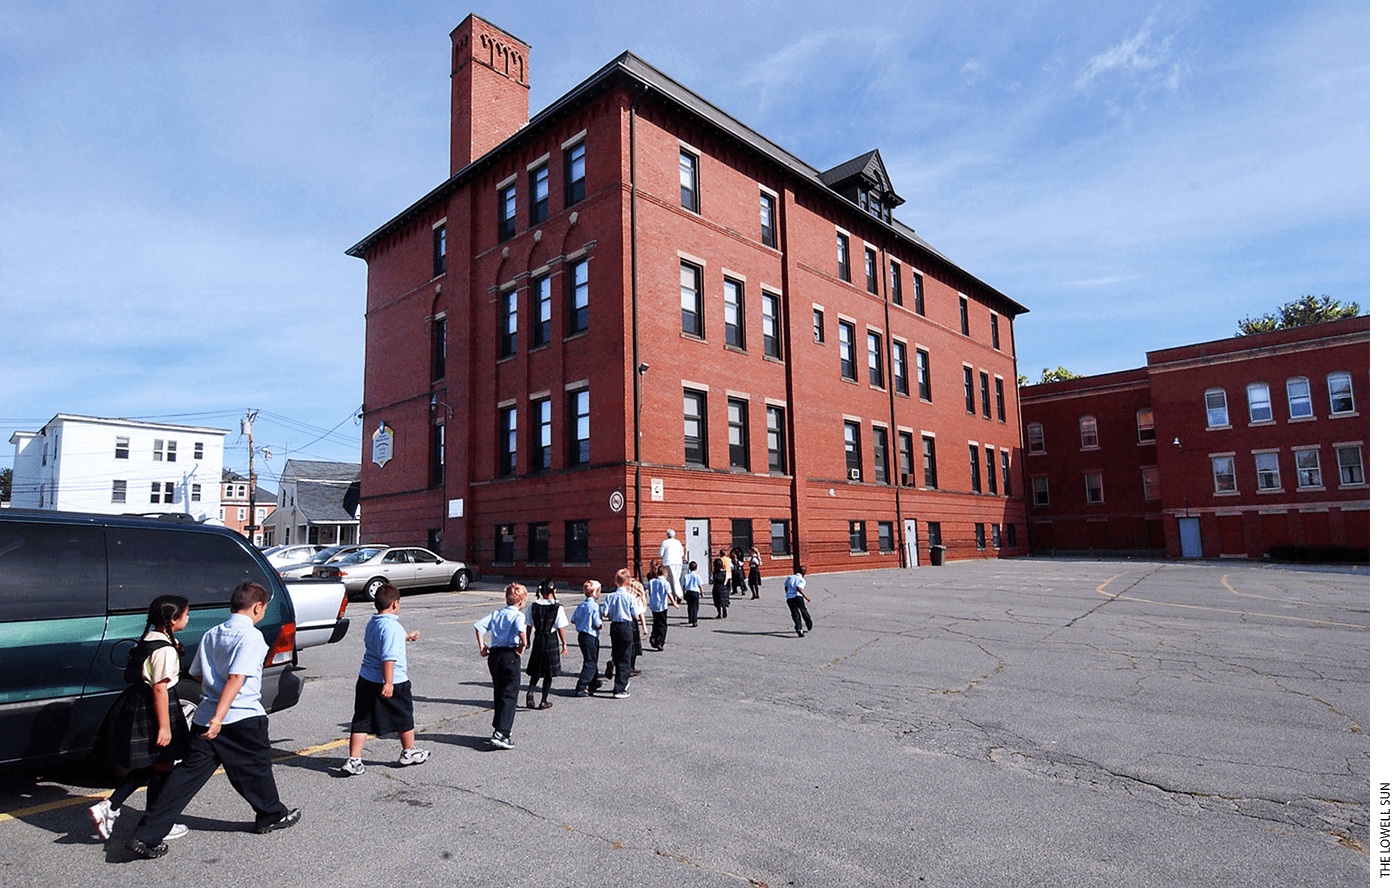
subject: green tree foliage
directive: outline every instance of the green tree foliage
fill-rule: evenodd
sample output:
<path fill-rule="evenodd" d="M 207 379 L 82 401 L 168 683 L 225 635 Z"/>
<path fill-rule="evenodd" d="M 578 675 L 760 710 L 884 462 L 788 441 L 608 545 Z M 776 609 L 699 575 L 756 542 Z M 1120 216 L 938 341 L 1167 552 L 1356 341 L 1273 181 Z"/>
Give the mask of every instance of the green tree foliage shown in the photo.
<path fill-rule="evenodd" d="M 1041 384 L 1064 380 L 1082 378 L 1082 374 L 1076 374 L 1062 366 L 1060 366 L 1053 370 L 1049 368 L 1043 368 L 1042 376 L 1037 384 Z M 1030 384 L 1028 377 L 1022 375 L 1017 378 L 1017 386 L 1025 386 Z"/>
<path fill-rule="evenodd" d="M 8 468 L 4 468 L 0 470 L 0 501 L 8 501 L 10 498 L 12 479 L 12 469 Z"/>
<path fill-rule="evenodd" d="M 1325 294 L 1319 298 L 1309 294 L 1280 306 L 1276 313 L 1265 314 L 1257 318 L 1246 317 L 1238 321 L 1238 336 L 1249 335 L 1299 327 L 1358 316 L 1360 311 L 1358 302 L 1342 303 Z"/>

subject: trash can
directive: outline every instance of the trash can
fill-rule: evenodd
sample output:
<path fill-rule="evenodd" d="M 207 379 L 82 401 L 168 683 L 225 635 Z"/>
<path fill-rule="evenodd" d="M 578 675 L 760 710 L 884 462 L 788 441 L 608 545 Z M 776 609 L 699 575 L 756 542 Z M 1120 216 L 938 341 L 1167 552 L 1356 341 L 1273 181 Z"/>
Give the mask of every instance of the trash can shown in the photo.
<path fill-rule="evenodd" d="M 942 545 L 931 545 L 930 550 L 931 565 L 936 566 L 943 566 L 945 562 L 946 547 Z"/>

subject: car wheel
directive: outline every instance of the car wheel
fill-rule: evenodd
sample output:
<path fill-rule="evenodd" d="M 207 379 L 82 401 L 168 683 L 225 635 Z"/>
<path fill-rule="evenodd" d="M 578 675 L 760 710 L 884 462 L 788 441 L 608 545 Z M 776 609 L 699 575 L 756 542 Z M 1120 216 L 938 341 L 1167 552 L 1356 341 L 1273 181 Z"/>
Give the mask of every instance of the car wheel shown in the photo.
<path fill-rule="evenodd" d="M 456 591 L 465 591 L 469 588 L 470 582 L 470 576 L 467 570 L 463 569 L 456 572 L 452 579 L 451 588 Z"/>
<path fill-rule="evenodd" d="M 376 577 L 368 581 L 364 587 L 363 593 L 367 601 L 373 601 L 378 590 L 383 586 L 388 584 L 386 579 Z"/>

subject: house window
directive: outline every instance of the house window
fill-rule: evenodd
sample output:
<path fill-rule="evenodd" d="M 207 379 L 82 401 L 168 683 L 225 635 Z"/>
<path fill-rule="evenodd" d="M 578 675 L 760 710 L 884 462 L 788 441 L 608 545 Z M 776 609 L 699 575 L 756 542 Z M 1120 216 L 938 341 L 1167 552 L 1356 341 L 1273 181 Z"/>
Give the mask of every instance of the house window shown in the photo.
<path fill-rule="evenodd" d="M 680 265 L 680 278 L 682 325 L 681 332 L 702 338 L 704 334 L 703 323 L 703 273 L 700 267 L 683 262 Z"/>
<path fill-rule="evenodd" d="M 1155 435 L 1154 416 L 1151 408 L 1141 408 L 1136 413 L 1137 437 L 1138 443 L 1147 443 L 1155 441 Z"/>
<path fill-rule="evenodd" d="M 768 406 L 766 410 L 767 427 L 768 467 L 770 474 L 787 474 L 785 412 L 783 408 L 775 406 Z"/>
<path fill-rule="evenodd" d="M 792 555 L 789 539 L 789 522 L 785 520 L 770 520 L 770 556 L 788 556 Z"/>
<path fill-rule="evenodd" d="M 875 425 L 872 429 L 872 450 L 875 475 L 874 479 L 877 484 L 889 484 L 888 439 L 888 432 L 885 428 Z"/>
<path fill-rule="evenodd" d="M 970 336 L 969 329 L 968 306 L 966 297 L 959 297 L 960 318 L 960 327 L 962 335 L 966 336 Z"/>
<path fill-rule="evenodd" d="M 1004 388 L 1004 381 L 1000 378 L 995 378 L 994 383 L 997 419 L 1004 423 L 1006 419 Z"/>
<path fill-rule="evenodd" d="M 433 228 L 432 235 L 432 276 L 436 277 L 446 273 L 446 232 L 444 223 Z"/>
<path fill-rule="evenodd" d="M 235 495 L 234 492 L 234 486 L 231 484 L 227 484 L 224 489 L 224 499 L 233 499 Z M 284 501 L 284 506 L 286 505 Z"/>
<path fill-rule="evenodd" d="M 1320 464 L 1319 449 L 1301 449 L 1295 451 L 1295 464 L 1299 488 L 1320 488 L 1322 484 L 1320 470 Z"/>
<path fill-rule="evenodd" d="M 566 563 L 575 564 L 586 564 L 589 560 L 588 533 L 588 521 L 584 520 L 565 521 L 565 542 L 564 559 Z"/>
<path fill-rule="evenodd" d="M 247 507 L 239 507 L 237 510 L 237 520 L 241 522 L 247 520 Z"/>
<path fill-rule="evenodd" d="M 701 466 L 708 466 L 707 438 L 706 395 L 701 392 L 683 389 L 684 438 L 685 460 L 688 465 Z"/>
<path fill-rule="evenodd" d="M 1277 452 L 1255 453 L 1257 486 L 1260 491 L 1281 490 L 1281 477 Z"/>
<path fill-rule="evenodd" d="M 510 524 L 495 525 L 495 541 L 493 562 L 501 564 L 513 563 L 515 559 L 514 552 L 514 526 Z"/>
<path fill-rule="evenodd" d="M 892 375 L 894 390 L 898 394 L 907 396 L 909 390 L 907 372 L 907 355 L 905 343 L 892 340 Z"/>
<path fill-rule="evenodd" d="M 1043 424 L 1034 422 L 1027 425 L 1027 435 L 1029 451 L 1035 454 L 1041 454 L 1045 453 L 1045 442 Z"/>
<path fill-rule="evenodd" d="M 1011 486 L 1010 463 L 1010 455 L 1009 451 L 1003 450 L 1000 455 L 1004 495 L 1010 496 L 1012 492 Z"/>
<path fill-rule="evenodd" d="M 928 541 L 930 546 L 942 545 L 941 530 L 941 521 L 927 521 Z"/>
<path fill-rule="evenodd" d="M 1160 473 L 1159 468 L 1155 466 L 1141 468 L 1144 499 L 1150 501 L 1161 499 Z"/>
<path fill-rule="evenodd" d="M 504 478 L 514 476 L 517 470 L 517 408 L 513 406 L 500 408 L 498 417 L 499 435 L 499 450 L 498 477 Z"/>
<path fill-rule="evenodd" d="M 723 282 L 725 321 L 725 340 L 727 345 L 740 349 L 745 348 L 744 311 L 743 302 L 743 284 L 726 277 Z"/>
<path fill-rule="evenodd" d="M 902 307 L 903 303 L 900 269 L 900 265 L 897 261 L 891 260 L 890 265 L 891 276 L 890 289 L 891 298 L 894 304 Z"/>
<path fill-rule="evenodd" d="M 922 441 L 924 477 L 924 483 L 926 488 L 933 489 L 938 488 L 936 457 L 936 445 L 935 438 L 928 436 L 923 436 Z"/>
<path fill-rule="evenodd" d="M 114 480 L 112 484 L 111 503 L 126 503 L 127 489 L 127 481 L 123 480 Z"/>
<path fill-rule="evenodd" d="M 1234 457 L 1229 455 L 1225 456 L 1212 457 L 1212 465 L 1215 494 L 1233 493 L 1237 492 L 1235 476 Z"/>
<path fill-rule="evenodd" d="M 1272 408 L 1268 383 L 1256 382 L 1248 385 L 1246 389 L 1249 411 L 1250 423 L 1259 423 L 1272 422 Z"/>
<path fill-rule="evenodd" d="M 537 522 L 528 524 L 527 561 L 533 564 L 547 564 L 549 560 L 549 524 L 545 522 Z"/>
<path fill-rule="evenodd" d="M 588 327 L 588 259 L 583 259 L 568 265 L 568 336 L 586 331 Z"/>
<path fill-rule="evenodd" d="M 913 459 L 913 433 L 901 431 L 898 435 L 898 465 L 901 485 L 913 486 L 914 482 Z"/>
<path fill-rule="evenodd" d="M 851 554 L 864 553 L 868 551 L 866 541 L 864 521 L 848 521 L 849 546 Z"/>
<path fill-rule="evenodd" d="M 765 356 L 777 359 L 782 359 L 781 336 L 779 322 L 779 301 L 776 295 L 765 293 L 761 295 L 762 313 L 763 349 Z"/>
<path fill-rule="evenodd" d="M 586 465 L 589 461 L 589 442 L 590 438 L 589 415 L 589 392 L 586 387 L 568 392 L 571 434 L 569 444 L 570 465 Z"/>
<path fill-rule="evenodd" d="M 1042 476 L 1037 476 L 1031 478 L 1032 484 L 1032 501 L 1034 506 L 1039 507 L 1047 506 L 1049 503 L 1049 488 L 1048 477 Z"/>
<path fill-rule="evenodd" d="M 445 424 L 441 422 L 435 422 L 430 425 L 429 464 L 429 488 L 437 488 L 443 486 L 445 474 L 445 454 L 446 450 L 445 433 Z"/>
<path fill-rule="evenodd" d="M 840 370 L 842 378 L 853 381 L 857 378 L 854 357 L 854 325 L 843 321 L 838 321 L 838 330 Z"/>
<path fill-rule="evenodd" d="M 822 309 L 813 308 L 813 320 L 814 342 L 820 344 L 825 343 L 824 326 L 824 313 Z"/>
<path fill-rule="evenodd" d="M 1330 373 L 1327 378 L 1330 403 L 1330 412 L 1334 414 L 1349 413 L 1355 410 L 1350 372 L 1339 371 Z"/>
<path fill-rule="evenodd" d="M 868 378 L 871 386 L 879 388 L 884 388 L 882 339 L 881 334 L 867 331 Z"/>
<path fill-rule="evenodd" d="M 973 378 L 973 370 L 969 367 L 963 367 L 965 395 L 965 406 L 966 412 L 970 415 L 975 414 L 975 396 Z"/>
<path fill-rule="evenodd" d="M 869 293 L 878 295 L 878 287 L 877 258 L 874 250 L 867 247 L 865 251 L 866 282 L 867 290 Z"/>
<path fill-rule="evenodd" d="M 771 195 L 760 193 L 759 199 L 760 207 L 760 229 L 761 241 L 765 246 L 776 248 L 777 244 L 775 221 L 775 200 Z"/>
<path fill-rule="evenodd" d="M 849 237 L 844 234 L 837 232 L 837 249 L 838 275 L 841 281 L 851 282 L 851 275 L 849 249 Z"/>
<path fill-rule="evenodd" d="M 735 399 L 728 399 L 728 435 L 730 468 L 747 471 L 750 467 L 749 452 L 748 405 L 746 401 Z"/>
<path fill-rule="evenodd" d="M 1006 524 L 1004 528 L 1005 540 L 1005 544 L 1007 548 L 1016 548 L 1016 526 L 1013 524 Z"/>
<path fill-rule="evenodd" d="M 552 308 L 551 278 L 546 274 L 533 279 L 531 283 L 532 305 L 532 346 L 539 347 L 549 344 Z"/>
<path fill-rule="evenodd" d="M 129 459 L 129 437 L 117 437 L 115 440 L 115 447 L 114 458 L 119 459 Z"/>
<path fill-rule="evenodd" d="M 997 469 L 996 452 L 993 447 L 987 447 L 985 450 L 988 493 L 995 495 L 998 493 L 997 482 Z"/>
<path fill-rule="evenodd" d="M 844 424 L 844 440 L 847 474 L 849 480 L 859 481 L 861 477 L 860 427 L 858 423 L 847 420 Z"/>
<path fill-rule="evenodd" d="M 990 525 L 992 547 L 996 549 L 1000 549 L 1002 545 L 1001 536 L 1001 526 L 995 522 Z"/>
<path fill-rule="evenodd" d="M 1000 351 L 999 325 L 998 315 L 993 312 L 990 316 L 992 347 Z"/>
<path fill-rule="evenodd" d="M 986 418 L 990 419 L 991 415 L 991 403 L 988 373 L 980 373 L 979 375 L 982 409 L 982 415 Z"/>
<path fill-rule="evenodd" d="M 877 523 L 877 536 L 879 551 L 882 553 L 889 553 L 894 551 L 893 528 L 893 522 L 887 521 L 881 521 Z"/>
<path fill-rule="evenodd" d="M 446 322 L 445 318 L 438 318 L 433 320 L 432 333 L 432 340 L 431 377 L 432 381 L 442 380 L 445 376 L 446 371 L 447 349 Z"/>
<path fill-rule="evenodd" d="M 581 141 L 565 151 L 565 161 L 564 206 L 568 207 L 582 200 L 585 195 L 585 144 Z"/>
<path fill-rule="evenodd" d="M 974 537 L 977 550 L 985 550 L 986 546 L 985 523 L 974 523 Z"/>
<path fill-rule="evenodd" d="M 548 215 L 548 166 L 547 161 L 530 171 L 530 222 L 532 226 L 544 221 Z"/>
<path fill-rule="evenodd" d="M 692 153 L 684 149 L 679 150 L 679 160 L 680 200 L 682 207 L 693 212 L 699 212 L 698 199 L 698 158 Z"/>
<path fill-rule="evenodd" d="M 1226 394 L 1223 388 L 1216 388 L 1205 391 L 1205 403 L 1207 414 L 1208 428 L 1223 428 L 1229 426 L 1228 412 Z"/>
<path fill-rule="evenodd" d="M 177 444 L 175 440 L 168 440 L 167 445 L 166 462 L 176 462 Z M 55 458 L 57 455 L 57 447 L 55 447 Z"/>
<path fill-rule="evenodd" d="M 1305 377 L 1294 377 L 1287 380 L 1286 385 L 1286 391 L 1289 403 L 1289 415 L 1291 419 L 1298 419 L 1309 418 L 1313 416 L 1309 380 Z"/>
<path fill-rule="evenodd" d="M 195 442 L 193 446 L 193 459 L 198 462 L 204 458 L 204 442 Z"/>
<path fill-rule="evenodd" d="M 175 486 L 174 482 L 165 482 L 164 487 L 164 504 L 171 504 L 175 503 Z"/>
<path fill-rule="evenodd" d="M 163 461 L 165 449 L 163 439 L 154 439 L 153 456 L 153 461 Z"/>
<path fill-rule="evenodd" d="M 552 466 L 552 401 L 548 397 L 532 401 L 532 470 L 536 472 L 549 470 Z"/>
<path fill-rule="evenodd" d="M 925 316 L 925 307 L 923 277 L 916 272 L 913 275 L 914 297 L 914 309 L 917 314 L 921 316 Z"/>
<path fill-rule="evenodd" d="M 1086 502 L 1092 504 L 1100 504 L 1104 502 L 1102 472 L 1086 472 L 1084 476 L 1086 495 Z"/>
<path fill-rule="evenodd" d="M 191 502 L 198 502 L 202 501 L 202 486 L 199 484 L 191 484 L 190 491 L 190 496 Z M 260 515 L 258 520 L 261 524 L 262 515 Z"/>
<path fill-rule="evenodd" d="M 980 470 L 980 456 L 978 447 L 975 443 L 969 445 L 971 488 L 974 492 L 978 493 L 982 492 Z"/>
<path fill-rule="evenodd" d="M 518 326 L 518 291 L 512 290 L 501 294 L 500 311 L 500 356 L 504 358 L 516 355 Z"/>
<path fill-rule="evenodd" d="M 516 184 L 512 182 L 498 190 L 498 216 L 499 224 L 498 239 L 503 242 L 513 237 L 516 231 Z"/>
<path fill-rule="evenodd" d="M 929 362 L 929 354 L 921 349 L 916 349 L 916 374 L 919 398 L 925 401 L 931 401 L 931 384 Z"/>
<path fill-rule="evenodd" d="M 1097 449 L 1099 445 L 1096 416 L 1088 415 L 1080 417 L 1079 424 L 1082 450 Z"/>
<path fill-rule="evenodd" d="M 1340 483 L 1342 487 L 1365 485 L 1365 475 L 1359 446 L 1347 445 L 1335 447 L 1339 469 Z"/>

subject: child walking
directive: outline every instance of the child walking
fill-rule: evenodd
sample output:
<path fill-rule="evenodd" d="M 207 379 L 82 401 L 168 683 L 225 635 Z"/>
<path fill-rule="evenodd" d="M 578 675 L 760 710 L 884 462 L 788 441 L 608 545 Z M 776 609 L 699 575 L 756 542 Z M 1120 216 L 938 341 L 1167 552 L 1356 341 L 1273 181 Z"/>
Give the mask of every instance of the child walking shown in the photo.
<path fill-rule="evenodd" d="M 150 603 L 143 636 L 129 653 L 124 674 L 126 687 L 113 704 L 100 729 L 95 751 L 102 762 L 126 772 L 112 795 L 87 809 L 97 834 L 104 840 L 109 839 L 123 803 L 142 785 L 148 786 L 146 809 L 153 807 L 176 760 L 186 757 L 190 736 L 174 687 L 180 676 L 180 659 L 184 649 L 174 635 L 185 628 L 189 621 L 188 599 L 174 595 L 160 595 Z M 178 838 L 188 832 L 186 825 L 175 823 L 162 841 Z"/>
<path fill-rule="evenodd" d="M 761 583 L 761 575 L 760 568 L 762 564 L 762 559 L 756 546 L 750 549 L 749 564 L 748 583 L 751 593 L 751 599 L 758 599 Z"/>
<path fill-rule="evenodd" d="M 698 624 L 698 613 L 702 588 L 697 572 L 698 564 L 694 561 L 690 561 L 686 572 L 682 578 L 681 583 L 687 608 L 688 625 L 695 628 Z"/>
<path fill-rule="evenodd" d="M 404 766 L 420 764 L 428 759 L 430 751 L 414 745 L 413 692 L 407 675 L 406 642 L 418 641 L 420 631 L 406 632 L 399 622 L 401 599 L 399 589 L 385 583 L 375 592 L 374 601 L 377 613 L 365 626 L 365 650 L 354 693 L 354 708 L 350 728 L 349 756 L 338 772 L 343 776 L 362 775 L 365 770 L 361 755 L 369 733 L 380 736 L 391 731 L 398 734 L 402 749 L 398 762 Z"/>
<path fill-rule="evenodd" d="M 583 585 L 584 600 L 573 611 L 571 619 L 578 633 L 578 646 L 584 659 L 575 691 L 578 697 L 593 696 L 601 685 L 597 669 L 599 646 L 599 633 L 602 621 L 598 600 L 601 584 L 595 580 L 588 580 Z"/>
<path fill-rule="evenodd" d="M 805 604 L 811 600 L 805 593 L 805 568 L 798 566 L 793 574 L 788 577 L 784 583 L 786 598 L 798 637 L 802 637 L 813 628 L 813 622 Z M 805 632 L 803 625 L 805 621 Z"/>
<path fill-rule="evenodd" d="M 636 622 L 642 620 L 641 614 L 643 609 L 631 590 L 630 572 L 626 568 L 616 571 L 616 589 L 605 598 L 600 609 L 610 622 L 611 652 L 610 673 L 616 673 L 613 695 L 616 700 L 630 697 L 627 687 L 633 671 L 632 665 L 633 659 L 632 650 L 639 640 L 634 633 Z M 641 630 L 645 631 L 644 621 Z"/>
<path fill-rule="evenodd" d="M 545 579 L 537 591 L 538 599 L 532 605 L 527 634 L 527 647 L 531 647 L 531 653 L 526 667 L 530 680 L 526 698 L 527 709 L 536 709 L 534 693 L 537 684 L 544 680 L 538 708 L 544 710 L 554 706 L 549 700 L 553 677 L 561 672 L 560 657 L 568 654 L 564 631 L 569 624 L 556 597 L 556 588 L 552 579 Z"/>
<path fill-rule="evenodd" d="M 518 703 L 518 694 L 520 682 L 520 657 L 527 643 L 527 622 L 520 608 L 526 597 L 525 586 L 513 582 L 505 588 L 506 606 L 491 613 L 474 624 L 480 656 L 487 659 L 493 685 L 493 732 L 490 742 L 495 747 L 508 750 L 514 748 L 511 733 Z"/>
<path fill-rule="evenodd" d="M 712 593 L 713 603 L 717 611 L 716 618 L 726 618 L 730 599 L 730 581 L 729 576 L 732 566 L 728 553 L 722 551 L 712 564 Z"/>
<path fill-rule="evenodd" d="M 649 642 L 654 651 L 663 651 L 667 637 L 668 606 L 676 603 L 670 584 L 662 572 L 658 570 L 652 575 L 647 584 L 648 604 L 652 614 L 652 630 Z"/>

